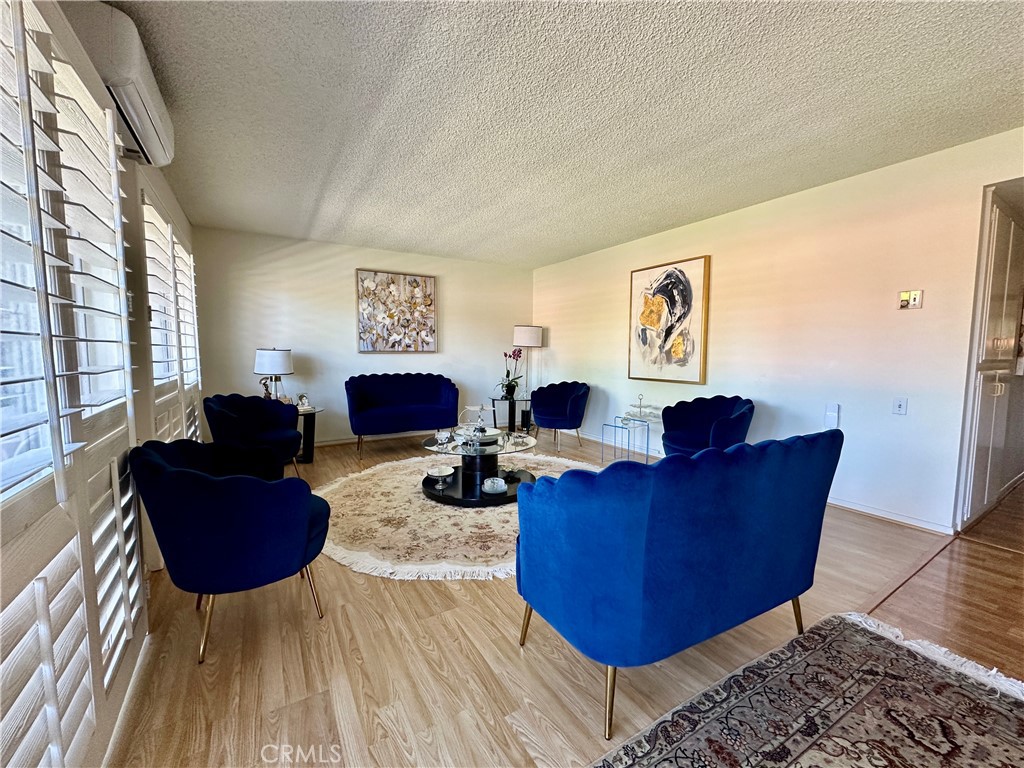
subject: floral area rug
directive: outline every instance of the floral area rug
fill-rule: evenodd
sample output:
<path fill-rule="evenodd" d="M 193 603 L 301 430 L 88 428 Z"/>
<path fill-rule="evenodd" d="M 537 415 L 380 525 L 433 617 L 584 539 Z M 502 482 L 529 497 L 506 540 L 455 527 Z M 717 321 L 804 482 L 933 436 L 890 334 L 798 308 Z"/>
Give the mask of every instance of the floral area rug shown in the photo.
<path fill-rule="evenodd" d="M 381 464 L 335 481 L 314 491 L 331 505 L 330 527 L 323 553 L 358 572 L 396 579 L 476 579 L 507 578 L 515 573 L 515 542 L 518 531 L 518 508 L 516 503 L 493 507 L 469 508 L 440 504 L 425 497 L 421 486 L 427 467 L 459 458 L 428 456 Z M 522 453 L 499 456 L 499 467 L 555 477 L 572 468 L 595 470 L 599 468 L 564 458 Z"/>
<path fill-rule="evenodd" d="M 987 670 L 940 647 L 920 641 L 905 641 L 897 630 L 860 614 L 831 615 L 800 636 L 692 698 L 597 762 L 604 768 L 657 765 L 678 768 L 721 766 L 910 768 L 971 766 L 1001 768 L 1024 765 L 1024 683 Z"/>

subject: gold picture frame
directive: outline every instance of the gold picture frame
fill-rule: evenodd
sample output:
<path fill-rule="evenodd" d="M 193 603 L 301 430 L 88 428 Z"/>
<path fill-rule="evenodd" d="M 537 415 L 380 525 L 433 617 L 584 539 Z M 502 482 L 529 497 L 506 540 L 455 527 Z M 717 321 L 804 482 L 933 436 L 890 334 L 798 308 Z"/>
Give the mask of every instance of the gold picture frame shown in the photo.
<path fill-rule="evenodd" d="M 628 375 L 631 379 L 697 384 L 706 384 L 708 313 L 710 286 L 710 254 L 631 270 L 629 330 Z"/>
<path fill-rule="evenodd" d="M 358 353 L 412 353 L 437 351 L 436 293 L 436 280 L 435 276 L 415 275 L 357 268 L 356 273 L 357 346 Z"/>

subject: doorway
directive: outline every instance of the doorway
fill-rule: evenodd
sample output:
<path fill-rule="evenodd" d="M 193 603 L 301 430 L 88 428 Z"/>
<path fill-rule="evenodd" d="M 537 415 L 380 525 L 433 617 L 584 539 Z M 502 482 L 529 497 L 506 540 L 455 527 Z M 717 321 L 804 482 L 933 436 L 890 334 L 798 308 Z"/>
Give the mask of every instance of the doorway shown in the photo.
<path fill-rule="evenodd" d="M 984 192 L 971 353 L 963 422 L 960 470 L 958 481 L 956 530 L 963 531 L 996 507 L 1024 477 L 1024 329 L 1024 177 L 986 187 Z M 1024 541 L 1024 512 L 1020 514 L 1020 536 Z"/>

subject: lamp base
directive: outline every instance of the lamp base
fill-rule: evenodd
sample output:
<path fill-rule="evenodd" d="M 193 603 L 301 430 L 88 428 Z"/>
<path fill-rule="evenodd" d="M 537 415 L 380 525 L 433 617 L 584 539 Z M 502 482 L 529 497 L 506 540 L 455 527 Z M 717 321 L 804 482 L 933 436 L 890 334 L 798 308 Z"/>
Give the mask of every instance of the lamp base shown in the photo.
<path fill-rule="evenodd" d="M 264 386 L 264 398 L 278 400 L 287 403 L 291 402 L 282 385 L 282 379 L 280 375 L 274 375 L 261 380 Z M 269 378 L 269 388 L 266 382 Z"/>

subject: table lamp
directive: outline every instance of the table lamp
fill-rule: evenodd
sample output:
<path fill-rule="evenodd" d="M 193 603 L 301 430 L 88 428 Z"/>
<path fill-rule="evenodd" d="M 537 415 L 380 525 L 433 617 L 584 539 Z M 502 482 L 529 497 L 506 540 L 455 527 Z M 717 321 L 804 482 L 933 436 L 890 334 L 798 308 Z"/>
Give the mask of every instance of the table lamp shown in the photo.
<path fill-rule="evenodd" d="M 259 348 L 256 352 L 254 367 L 254 374 L 270 377 L 271 386 L 270 399 L 285 399 L 286 395 L 281 384 L 281 376 L 294 374 L 291 349 Z"/>

